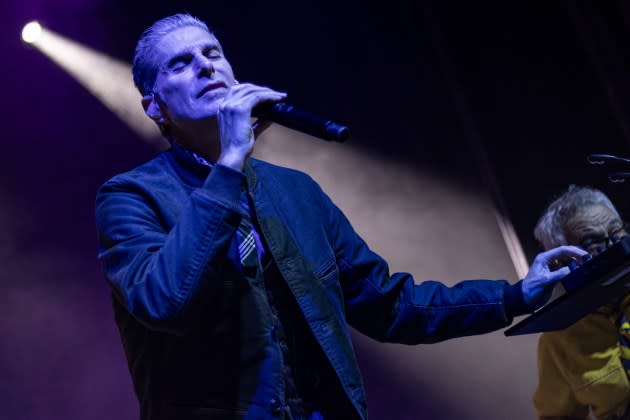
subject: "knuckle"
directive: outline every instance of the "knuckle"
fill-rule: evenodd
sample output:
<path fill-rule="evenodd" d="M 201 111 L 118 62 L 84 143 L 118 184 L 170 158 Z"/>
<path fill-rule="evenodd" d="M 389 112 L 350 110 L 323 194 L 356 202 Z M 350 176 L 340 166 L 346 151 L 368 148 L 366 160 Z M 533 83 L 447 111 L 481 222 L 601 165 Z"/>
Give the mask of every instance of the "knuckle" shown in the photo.
<path fill-rule="evenodd" d="M 219 110 L 223 113 L 233 113 L 237 111 L 237 106 L 233 103 L 230 101 L 225 101 L 219 105 Z"/>

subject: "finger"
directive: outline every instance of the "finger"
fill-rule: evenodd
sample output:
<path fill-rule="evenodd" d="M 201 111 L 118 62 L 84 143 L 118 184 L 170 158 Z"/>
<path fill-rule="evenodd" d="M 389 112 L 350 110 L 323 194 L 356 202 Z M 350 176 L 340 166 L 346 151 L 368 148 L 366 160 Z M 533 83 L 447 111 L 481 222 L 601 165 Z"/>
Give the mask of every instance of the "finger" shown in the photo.
<path fill-rule="evenodd" d="M 257 85 L 250 83 L 239 83 L 241 84 L 236 84 L 231 86 L 231 88 L 235 91 L 245 91 L 260 90 L 264 90 L 281 94 L 286 94 L 286 92 L 277 91 L 269 87 L 265 86 Z"/>
<path fill-rule="evenodd" d="M 268 102 L 277 102 L 286 98 L 286 93 L 273 90 L 267 87 L 259 86 L 247 83 L 237 84 L 232 86 L 223 100 L 220 107 L 220 112 L 241 112 L 250 110 L 261 103 Z"/>
<path fill-rule="evenodd" d="M 227 97 L 222 101 L 219 108 L 221 112 L 233 113 L 237 112 L 251 111 L 257 104 L 268 102 L 277 102 L 283 100 L 286 96 L 285 94 L 281 94 L 271 91 L 251 91 L 246 94 Z"/>
<path fill-rule="evenodd" d="M 582 259 L 583 256 L 589 254 L 581 248 L 574 246 L 567 245 L 554 248 L 541 254 L 545 261 L 550 262 L 555 259 L 569 259 L 573 257 Z"/>
<path fill-rule="evenodd" d="M 234 85 L 230 88 L 228 97 L 242 98 L 253 95 L 274 96 L 279 96 L 286 97 L 286 92 L 277 91 L 267 87 L 245 83 L 241 84 Z"/>

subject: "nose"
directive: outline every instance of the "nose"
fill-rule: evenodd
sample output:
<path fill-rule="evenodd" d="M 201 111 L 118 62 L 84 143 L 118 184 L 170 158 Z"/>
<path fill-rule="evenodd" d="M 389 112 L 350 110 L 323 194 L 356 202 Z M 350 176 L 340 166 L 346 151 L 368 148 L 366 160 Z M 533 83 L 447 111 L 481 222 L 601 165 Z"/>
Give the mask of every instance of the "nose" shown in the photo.
<path fill-rule="evenodd" d="M 197 66 L 198 72 L 198 77 L 211 76 L 215 71 L 214 66 L 211 59 L 202 54 L 196 56 L 195 62 Z"/>

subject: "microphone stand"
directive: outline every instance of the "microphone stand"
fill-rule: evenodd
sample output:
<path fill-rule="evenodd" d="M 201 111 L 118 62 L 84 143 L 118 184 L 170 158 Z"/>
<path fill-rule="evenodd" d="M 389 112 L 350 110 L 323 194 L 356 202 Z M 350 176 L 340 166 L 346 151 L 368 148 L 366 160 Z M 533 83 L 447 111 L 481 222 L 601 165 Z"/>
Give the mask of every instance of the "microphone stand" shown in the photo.
<path fill-rule="evenodd" d="M 612 167 L 621 168 L 624 170 L 616 170 L 608 174 L 609 180 L 614 183 L 622 183 L 629 179 L 630 179 L 630 159 L 620 157 L 610 154 L 592 154 L 587 157 L 587 161 L 591 164 Z"/>

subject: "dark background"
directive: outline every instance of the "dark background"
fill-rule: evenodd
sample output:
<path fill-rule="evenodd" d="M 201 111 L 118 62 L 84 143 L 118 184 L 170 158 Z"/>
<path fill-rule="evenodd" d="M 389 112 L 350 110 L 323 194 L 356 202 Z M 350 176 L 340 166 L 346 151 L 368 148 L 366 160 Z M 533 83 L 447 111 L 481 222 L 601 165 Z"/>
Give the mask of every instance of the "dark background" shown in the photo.
<path fill-rule="evenodd" d="M 621 1 L 595 2 L 554 1 L 529 4 L 461 1 L 434 2 L 392 1 L 388 5 L 351 0 L 342 2 L 215 2 L 205 7 L 196 2 L 149 1 L 109 5 L 107 30 L 111 35 L 106 51 L 126 61 L 133 55 L 134 42 L 144 28 L 167 13 L 186 10 L 207 20 L 224 46 L 239 78 L 267 85 L 288 92 L 293 103 L 348 123 L 361 144 L 353 145 L 465 179 L 496 180 L 501 199 L 530 258 L 539 250 L 530 233 L 544 205 L 571 183 L 591 185 L 605 190 L 624 208 L 625 185 L 609 185 L 605 170 L 587 165 L 586 155 L 602 151 L 628 156 L 630 129 L 628 115 L 630 88 L 627 83 L 629 52 L 630 6 Z M 90 44 L 90 36 L 76 34 L 82 42 Z"/>
<path fill-rule="evenodd" d="M 588 165 L 586 155 L 599 151 L 630 157 L 630 109 L 629 58 L 630 5 L 621 1 L 592 2 L 558 1 L 549 2 L 395 1 L 370 4 L 353 0 L 251 2 L 223 1 L 132 1 L 27 0 L 2 4 L 0 87 L 0 111 L 3 135 L 0 144 L 0 220 L 5 234 L 0 237 L 0 286 L 4 311 L 0 318 L 0 399 L 10 418 L 71 418 L 94 418 L 95 407 L 104 413 L 113 413 L 111 400 L 133 401 L 117 384 L 129 380 L 102 360 L 87 370 L 88 361 L 75 358 L 77 352 L 88 353 L 104 336 L 113 343 L 112 363 L 120 363 L 121 355 L 107 302 L 102 298 L 107 292 L 96 259 L 93 199 L 97 187 L 115 173 L 131 168 L 155 153 L 78 83 L 39 52 L 20 43 L 21 26 L 35 18 L 54 31 L 121 60 L 130 61 L 137 38 L 155 19 L 185 10 L 207 21 L 220 39 L 239 80 L 263 84 L 288 92 L 292 103 L 349 124 L 358 141 L 348 146 L 431 170 L 470 186 L 483 184 L 501 209 L 511 220 L 530 261 L 539 250 L 530 233 L 544 205 L 571 183 L 592 185 L 608 193 L 623 213 L 628 214 L 627 185 L 608 183 L 605 169 Z M 70 366 L 83 373 L 85 396 L 72 389 L 66 407 L 51 408 L 50 401 L 43 397 L 52 386 L 62 387 Z M 102 387 L 102 398 L 94 398 L 93 386 Z M 71 324 L 63 314 L 91 314 L 91 318 L 73 315 Z M 68 336 L 81 338 L 68 345 Z"/>

